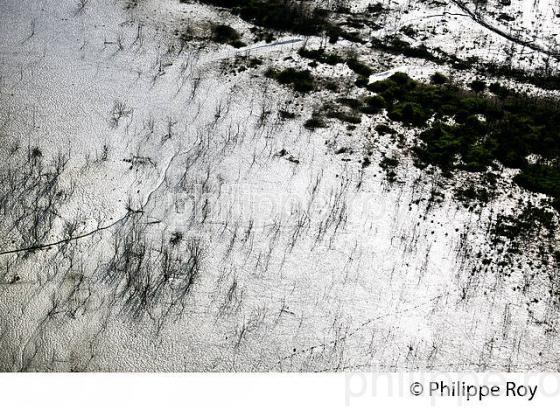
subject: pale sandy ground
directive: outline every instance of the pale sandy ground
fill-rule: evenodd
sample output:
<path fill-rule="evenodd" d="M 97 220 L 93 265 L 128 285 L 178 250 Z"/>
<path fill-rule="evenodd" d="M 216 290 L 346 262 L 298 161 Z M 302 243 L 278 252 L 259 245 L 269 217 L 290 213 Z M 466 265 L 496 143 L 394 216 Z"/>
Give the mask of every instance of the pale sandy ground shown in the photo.
<path fill-rule="evenodd" d="M 58 188 L 63 193 L 52 228 L 42 243 L 53 243 L 65 238 L 64 224 L 77 221 L 77 240 L 32 253 L 19 252 L 0 255 L 4 279 L 0 285 L 0 369 L 10 371 L 302 371 L 430 369 L 447 370 L 556 370 L 558 361 L 557 310 L 546 298 L 549 272 L 537 270 L 526 293 L 514 289 L 527 282 L 528 257 L 505 277 L 493 265 L 471 274 L 480 261 L 477 253 L 496 253 L 486 243 L 488 221 L 498 212 L 510 209 L 522 193 L 509 184 L 510 173 L 504 172 L 504 188 L 514 192 L 515 198 L 500 197 L 479 212 L 468 211 L 453 200 L 449 186 L 438 177 L 423 174 L 387 138 L 371 131 L 381 117 L 365 118 L 351 136 L 340 123 L 311 133 L 302 126 L 316 105 L 329 96 L 325 91 L 304 98 L 262 77 L 265 67 L 295 54 L 303 38 L 287 35 L 271 45 L 257 44 L 238 51 L 228 46 L 187 44 L 182 51 L 173 32 L 190 24 L 225 19 L 242 30 L 247 24 L 207 7 L 149 0 L 128 11 L 120 1 L 91 0 L 81 12 L 76 1 L 4 0 L 0 6 L 0 130 L 3 173 L 18 172 L 27 161 L 28 147 L 40 147 L 45 165 L 60 152 L 69 157 Z M 161 269 L 163 251 L 175 231 L 185 235 L 173 256 L 188 257 L 187 243 L 197 242 L 201 249 L 201 270 L 188 294 L 171 306 L 172 291 L 134 317 L 123 305 L 121 277 L 110 283 L 105 276 L 116 242 L 130 234 L 133 219 L 139 232 L 132 239 L 147 246 L 144 274 L 154 278 Z M 464 54 L 503 57 L 507 42 L 473 26 L 465 17 L 449 17 L 447 26 L 434 17 L 435 32 L 425 41 L 455 52 L 461 39 Z M 424 80 L 437 68 L 432 64 L 399 57 L 387 60 L 374 52 L 362 56 L 382 73 L 393 67 Z M 238 52 L 262 56 L 265 66 L 236 75 L 224 73 L 220 65 Z M 391 17 L 384 31 L 418 21 L 430 26 L 428 14 L 442 14 L 410 2 L 400 2 L 412 12 Z M 555 26 L 547 4 L 538 13 L 528 8 L 523 13 L 527 36 Z M 0 225 L 0 252 L 26 247 L 8 214 Z M 397 182 L 389 186 L 378 164 L 384 153 L 401 156 Z M 277 110 L 286 107 L 299 113 L 295 120 L 279 121 Z M 445 194 L 444 202 L 435 206 L 427 201 L 433 188 Z M 110 122 L 115 102 L 124 103 L 123 118 Z M 368 150 L 373 150 L 372 165 L 364 170 L 359 162 Z M 322 69 L 329 75 L 351 75 L 347 67 Z M 352 147 L 352 154 L 334 155 L 339 147 Z M 292 161 L 276 155 L 283 148 L 291 155 Z M 5 189 L 1 192 L 20 204 L 22 200 Z M 485 35 L 484 47 L 468 48 Z M 541 303 L 528 305 L 537 294 Z M 550 46 L 546 35 L 538 40 Z"/>

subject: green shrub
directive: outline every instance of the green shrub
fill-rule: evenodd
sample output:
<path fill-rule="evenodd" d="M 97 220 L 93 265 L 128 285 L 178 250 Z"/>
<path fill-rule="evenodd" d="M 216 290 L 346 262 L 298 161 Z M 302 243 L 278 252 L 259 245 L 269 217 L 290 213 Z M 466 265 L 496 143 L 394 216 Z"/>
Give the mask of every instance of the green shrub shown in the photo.
<path fill-rule="evenodd" d="M 534 165 L 530 165 L 524 169 L 515 177 L 515 181 L 521 186 L 531 191 L 543 193 L 560 199 L 560 169 L 556 166 L 551 166 L 536 164 Z"/>
<path fill-rule="evenodd" d="M 318 114 L 314 114 L 313 116 L 304 123 L 304 127 L 311 130 L 314 130 L 318 128 L 324 128 L 327 126 L 324 120 Z"/>
<path fill-rule="evenodd" d="M 356 86 L 361 88 L 369 86 L 368 85 L 369 81 L 368 77 L 360 76 L 356 79 L 355 84 Z"/>
<path fill-rule="evenodd" d="M 425 145 L 416 149 L 416 153 L 418 157 L 422 162 L 436 165 L 445 170 L 451 169 L 455 163 L 457 154 L 459 153 L 462 145 L 460 138 L 454 136 L 452 127 L 442 123 L 437 123 L 425 131 L 420 134 L 421 141 L 424 141 Z"/>
<path fill-rule="evenodd" d="M 386 81 L 379 81 L 371 83 L 367 85 L 367 89 L 372 92 L 379 93 L 383 92 L 389 89 L 393 84 L 385 80 Z"/>
<path fill-rule="evenodd" d="M 455 190 L 455 197 L 467 205 L 473 202 L 479 202 L 486 203 L 490 200 L 491 196 L 488 190 L 471 185 L 466 187 L 460 187 Z"/>
<path fill-rule="evenodd" d="M 370 91 L 380 94 L 385 100 L 389 106 L 396 100 L 401 99 L 410 93 L 416 86 L 416 84 L 407 74 L 398 72 L 394 74 L 387 79 L 368 84 L 367 89 Z"/>
<path fill-rule="evenodd" d="M 296 116 L 296 114 L 290 111 L 284 110 L 279 110 L 279 115 L 281 119 L 294 119 Z"/>
<path fill-rule="evenodd" d="M 488 87 L 489 91 L 498 96 L 501 98 L 505 98 L 510 94 L 510 90 L 506 87 L 497 82 L 494 82 Z"/>
<path fill-rule="evenodd" d="M 332 24 L 327 20 L 328 15 L 327 11 L 323 9 L 311 7 L 305 3 L 293 0 L 198 0 L 202 3 L 208 4 L 229 9 L 233 13 L 238 15 L 243 19 L 257 25 L 270 29 L 288 31 L 304 35 L 316 35 L 322 32 L 332 30 Z"/>
<path fill-rule="evenodd" d="M 442 63 L 446 60 L 433 54 L 425 45 L 413 46 L 409 43 L 395 36 L 390 36 L 384 39 L 372 39 L 371 42 L 373 47 L 396 55 L 401 55 L 413 58 L 419 58 L 438 63 Z"/>
<path fill-rule="evenodd" d="M 387 103 L 384 98 L 380 95 L 374 95 L 376 96 L 372 96 L 366 97 L 364 101 L 367 107 L 367 112 L 370 113 L 377 113 L 387 106 Z"/>
<path fill-rule="evenodd" d="M 231 27 L 227 25 L 220 24 L 212 27 L 213 40 L 219 43 L 223 44 L 227 44 L 238 43 L 240 40 L 240 34 L 236 30 Z"/>
<path fill-rule="evenodd" d="M 357 110 L 361 108 L 362 104 L 358 99 L 341 97 L 342 98 L 337 98 L 337 102 L 341 104 L 351 108 L 355 110 Z"/>
<path fill-rule="evenodd" d="M 395 121 L 399 121 L 405 124 L 409 125 L 418 126 L 418 127 L 423 126 L 430 117 L 430 114 L 424 110 L 420 104 L 413 102 L 405 102 L 395 105 L 394 107 L 389 113 L 389 118 Z"/>
<path fill-rule="evenodd" d="M 380 163 L 380 166 L 383 168 L 393 168 L 397 166 L 398 166 L 399 162 L 397 159 L 386 157 L 384 157 Z"/>
<path fill-rule="evenodd" d="M 408 74 L 401 72 L 397 72 L 395 73 L 389 77 L 389 80 L 401 86 L 403 86 L 414 83 L 412 79 L 408 76 Z"/>
<path fill-rule="evenodd" d="M 395 135 L 397 132 L 392 128 L 385 124 L 380 124 L 376 126 L 375 129 L 380 135 L 390 134 L 391 135 Z"/>
<path fill-rule="evenodd" d="M 297 52 L 301 57 L 308 58 L 318 62 L 330 65 L 335 65 L 343 62 L 343 59 L 339 56 L 335 54 L 325 52 L 325 49 L 319 49 L 313 50 L 302 48 Z"/>
<path fill-rule="evenodd" d="M 483 92 L 486 88 L 486 83 L 483 81 L 479 79 L 476 79 L 469 84 L 470 88 L 477 94 Z"/>
<path fill-rule="evenodd" d="M 346 61 L 346 62 L 349 68 L 353 71 L 360 76 L 369 77 L 372 73 L 373 75 L 373 70 L 367 65 L 361 62 L 355 58 L 351 58 Z"/>
<path fill-rule="evenodd" d="M 326 114 L 328 118 L 334 118 L 339 120 L 343 122 L 346 122 L 352 124 L 357 124 L 361 123 L 361 118 L 360 116 L 350 112 L 346 112 L 335 109 L 331 110 L 329 110 Z"/>
<path fill-rule="evenodd" d="M 496 85 L 490 87 L 504 96 L 503 103 L 480 95 L 483 81 L 479 80 L 481 84 L 472 86 L 472 93 L 450 84 L 440 85 L 424 85 L 416 82 L 403 73 L 396 73 L 389 78 L 368 85 L 368 89 L 378 93 L 384 100 L 391 120 L 418 127 L 426 126 L 428 118 L 434 117 L 434 122 L 420 134 L 421 145 L 416 147 L 417 165 L 424 166 L 431 163 L 446 171 L 461 169 L 474 172 L 484 171 L 496 160 L 507 166 L 521 170 L 515 181 L 527 189 L 552 196 L 560 205 L 560 167 L 555 164 L 560 164 L 560 111 L 556 102 L 519 95 Z M 530 153 L 539 155 L 544 159 L 537 165 L 529 165 L 526 158 Z M 456 120 L 453 125 L 445 123 L 448 116 Z"/>
<path fill-rule="evenodd" d="M 437 85 L 441 85 L 447 83 L 449 81 L 447 77 L 441 73 L 437 72 L 430 77 L 430 79 L 432 84 Z"/>
<path fill-rule="evenodd" d="M 305 70 L 301 71 L 293 68 L 289 68 L 279 71 L 269 69 L 265 74 L 268 78 L 273 78 L 281 84 L 287 85 L 291 85 L 294 90 L 299 92 L 306 93 L 314 90 L 315 88 L 314 78 L 313 77 L 309 70 Z"/>
<path fill-rule="evenodd" d="M 395 182 L 396 180 L 397 175 L 395 170 L 399 163 L 398 159 L 391 158 L 387 157 L 384 157 L 381 161 L 379 165 L 385 172 L 387 180 L 391 183 Z"/>

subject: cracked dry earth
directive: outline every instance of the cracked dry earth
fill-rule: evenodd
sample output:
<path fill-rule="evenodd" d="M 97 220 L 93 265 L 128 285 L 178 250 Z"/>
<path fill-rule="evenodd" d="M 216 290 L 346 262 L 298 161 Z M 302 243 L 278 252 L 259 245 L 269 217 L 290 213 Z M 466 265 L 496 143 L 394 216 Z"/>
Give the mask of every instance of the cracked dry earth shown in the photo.
<path fill-rule="evenodd" d="M 223 10 L 195 3 L 170 0 L 118 1 L 2 0 L 0 14 L 0 371 L 332 371 L 355 370 L 558 370 L 558 307 L 550 289 L 556 289 L 558 267 L 535 264 L 530 242 L 507 268 L 496 263 L 502 250 L 488 241 L 496 215 L 512 215 L 519 200 L 536 202 L 543 198 L 511 184 L 513 170 L 501 169 L 496 198 L 481 206 L 465 207 L 452 193 L 472 175 L 460 175 L 454 180 L 415 167 L 412 153 L 416 131 L 394 124 L 402 140 L 372 131 L 387 120 L 383 113 L 365 116 L 352 129 L 337 121 L 312 131 L 303 125 L 321 103 L 333 96 L 329 89 L 301 95 L 265 76 L 268 65 L 308 64 L 297 53 L 303 44 L 320 45 L 325 39 L 280 32 L 272 42 L 250 41 L 251 24 Z M 521 15 L 516 32 L 489 17 L 479 25 L 459 2 L 394 1 L 378 30 L 361 32 L 366 37 L 394 34 L 411 23 L 425 34 L 422 43 L 453 55 L 500 61 L 512 60 L 521 68 L 542 65 L 554 57 L 556 24 L 548 3 L 529 10 L 512 0 L 512 14 Z M 384 78 L 399 70 L 422 82 L 438 70 L 468 82 L 476 73 L 351 43 L 347 38 L 332 46 L 337 50 L 351 49 L 373 68 L 372 78 Z M 242 32 L 247 44 L 239 49 L 195 37 L 187 42 L 176 33 L 204 29 L 211 22 L 226 22 Z M 345 64 L 315 67 L 317 74 L 353 85 L 356 76 Z M 400 158 L 390 182 L 379 162 L 387 156 Z M 262 64 L 242 70 L 231 69 L 238 59 L 257 58 Z M 530 92 L 553 93 L 525 83 L 519 85 Z M 351 11 L 359 14 L 368 2 L 356 2 Z M 512 31 L 525 37 L 508 38 Z"/>

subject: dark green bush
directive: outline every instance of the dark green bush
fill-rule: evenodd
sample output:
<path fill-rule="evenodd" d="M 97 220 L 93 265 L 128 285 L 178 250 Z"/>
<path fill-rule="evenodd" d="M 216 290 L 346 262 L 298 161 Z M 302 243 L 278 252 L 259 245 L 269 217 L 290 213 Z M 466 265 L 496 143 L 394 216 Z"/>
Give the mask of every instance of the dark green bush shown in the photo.
<path fill-rule="evenodd" d="M 397 175 L 395 170 L 399 163 L 398 159 L 386 157 L 384 157 L 381 161 L 379 165 L 385 172 L 387 180 L 391 183 L 395 182 L 396 180 Z"/>
<path fill-rule="evenodd" d="M 355 58 L 351 58 L 346 61 L 346 62 L 349 68 L 357 74 L 361 76 L 367 77 L 371 75 L 373 71 L 369 66 L 361 62 Z"/>
<path fill-rule="evenodd" d="M 279 114 L 280 118 L 285 119 L 294 119 L 296 116 L 296 114 L 290 111 L 284 110 L 279 110 Z"/>
<path fill-rule="evenodd" d="M 361 108 L 362 104 L 358 99 L 341 97 L 336 100 L 339 103 L 355 110 L 357 110 Z"/>
<path fill-rule="evenodd" d="M 416 87 L 416 83 L 405 73 L 395 73 L 387 79 L 368 84 L 367 89 L 370 91 L 380 94 L 385 100 L 388 107 L 396 100 L 400 99 L 407 95 Z"/>
<path fill-rule="evenodd" d="M 346 122 L 352 124 L 359 124 L 361 121 L 361 117 L 358 115 L 351 112 L 347 112 L 334 109 L 326 112 L 326 114 L 328 118 L 334 118 L 339 120 L 343 122 Z"/>
<path fill-rule="evenodd" d="M 380 166 L 383 168 L 388 168 L 392 167 L 393 168 L 397 166 L 398 166 L 399 162 L 397 159 L 386 157 L 384 157 L 380 163 Z"/>
<path fill-rule="evenodd" d="M 392 135 L 396 134 L 396 131 L 392 128 L 385 124 L 380 124 L 376 126 L 375 129 L 380 135 L 390 134 Z"/>
<path fill-rule="evenodd" d="M 492 90 L 503 94 L 502 101 L 480 95 L 484 81 L 478 80 L 481 84 L 472 86 L 474 92 L 469 92 L 451 84 L 437 86 L 417 83 L 404 73 L 397 73 L 386 79 L 370 84 L 366 87 L 383 98 L 391 120 L 408 125 L 425 128 L 428 119 L 434 117 L 434 122 L 419 135 L 422 142 L 415 150 L 419 165 L 433 164 L 446 171 L 461 169 L 476 172 L 484 171 L 495 161 L 499 161 L 506 166 L 522 170 L 515 180 L 520 185 L 530 190 L 547 194 L 555 198 L 560 198 L 560 151 L 560 112 L 557 101 L 529 97 L 504 91 L 501 86 L 491 85 Z M 526 158 L 530 154 L 538 154 L 543 160 L 537 165 L 529 165 Z M 452 118 L 456 121 L 451 125 L 447 123 L 446 118 Z"/>
<path fill-rule="evenodd" d="M 420 58 L 438 63 L 442 63 L 446 60 L 433 54 L 425 45 L 413 46 L 409 43 L 395 36 L 391 36 L 384 39 L 371 39 L 372 47 L 394 54 L 414 58 Z"/>
<path fill-rule="evenodd" d="M 312 75 L 309 70 L 305 70 L 301 71 L 293 68 L 289 68 L 279 71 L 269 69 L 265 74 L 267 77 L 276 79 L 280 84 L 291 85 L 295 91 L 306 93 L 311 91 L 315 89 L 314 79 Z"/>
<path fill-rule="evenodd" d="M 478 187 L 473 185 L 465 187 L 460 187 L 455 190 L 455 197 L 466 204 L 478 201 L 478 202 L 487 203 L 491 199 L 491 195 L 486 189 Z"/>
<path fill-rule="evenodd" d="M 368 112 L 375 113 L 377 113 L 387 106 L 387 103 L 384 98 L 380 95 L 374 95 L 376 96 L 372 96 L 366 97 L 364 101 L 367 106 Z"/>
<path fill-rule="evenodd" d="M 305 35 L 315 35 L 325 31 L 332 30 L 332 24 L 329 23 L 326 10 L 312 7 L 305 3 L 295 0 L 198 0 L 202 3 L 208 4 L 229 9 L 233 13 L 238 15 L 245 20 L 266 28 L 277 30 L 289 31 Z"/>
<path fill-rule="evenodd" d="M 330 65 L 335 65 L 343 62 L 343 59 L 339 56 L 335 54 L 325 52 L 325 49 L 319 49 L 313 50 L 302 48 L 297 52 L 301 57 L 308 58 L 318 62 Z"/>
<path fill-rule="evenodd" d="M 498 96 L 501 98 L 505 98 L 506 97 L 510 94 L 510 90 L 506 87 L 497 82 L 494 82 L 488 87 L 489 91 Z"/>
<path fill-rule="evenodd" d="M 314 130 L 318 128 L 324 128 L 327 126 L 325 122 L 319 115 L 315 114 L 313 116 L 304 123 L 304 127 L 311 130 Z"/>
<path fill-rule="evenodd" d="M 389 77 L 389 80 L 401 86 L 405 86 L 409 84 L 414 84 L 414 81 L 405 73 L 401 72 L 397 72 L 395 73 Z"/>
<path fill-rule="evenodd" d="M 425 146 L 416 150 L 417 155 L 422 162 L 436 165 L 443 169 L 449 169 L 455 164 L 456 158 L 461 149 L 462 141 L 454 135 L 452 127 L 442 123 L 437 123 L 419 135 L 421 140 L 425 142 Z"/>
<path fill-rule="evenodd" d="M 469 84 L 470 88 L 477 94 L 482 92 L 485 91 L 486 87 L 486 83 L 483 81 L 479 79 L 476 79 Z"/>
<path fill-rule="evenodd" d="M 215 42 L 222 43 L 229 43 L 233 41 L 238 41 L 240 38 L 240 34 L 236 30 L 231 27 L 227 25 L 220 24 L 212 27 L 213 38 Z"/>
<path fill-rule="evenodd" d="M 389 113 L 389 118 L 395 121 L 399 121 L 405 124 L 419 127 L 424 125 L 426 121 L 430 118 L 430 113 L 424 110 L 424 108 L 420 104 L 413 102 L 405 102 L 396 104 L 393 108 Z"/>
<path fill-rule="evenodd" d="M 446 83 L 449 81 L 447 77 L 441 73 L 437 72 L 436 71 L 430 78 L 432 84 L 437 85 L 441 85 Z"/>
<path fill-rule="evenodd" d="M 224 44 L 228 44 L 234 47 L 239 48 L 247 45 L 240 40 L 241 36 L 236 30 L 229 26 L 220 24 L 212 27 L 212 39 L 218 43 Z"/>
<path fill-rule="evenodd" d="M 369 81 L 368 77 L 360 76 L 356 79 L 355 84 L 356 86 L 361 88 L 369 86 L 368 85 Z"/>
<path fill-rule="evenodd" d="M 521 186 L 531 191 L 543 193 L 560 199 L 560 169 L 556 166 L 549 166 L 536 164 L 527 166 L 522 172 L 515 177 L 515 181 Z"/>

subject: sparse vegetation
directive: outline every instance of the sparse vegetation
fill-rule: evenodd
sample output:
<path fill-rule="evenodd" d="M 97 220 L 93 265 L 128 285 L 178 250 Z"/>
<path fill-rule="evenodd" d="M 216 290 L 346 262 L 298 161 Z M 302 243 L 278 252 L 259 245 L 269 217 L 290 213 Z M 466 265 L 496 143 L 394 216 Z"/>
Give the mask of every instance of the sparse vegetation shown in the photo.
<path fill-rule="evenodd" d="M 414 46 L 396 36 L 388 36 L 381 39 L 371 39 L 372 47 L 395 55 L 402 55 L 407 57 L 424 59 L 439 64 L 448 64 L 459 70 L 473 70 L 481 76 L 485 76 L 490 75 L 496 77 L 503 77 L 523 83 L 528 83 L 547 90 L 560 90 L 560 74 L 544 69 L 540 69 L 527 71 L 504 64 L 484 61 L 475 56 L 470 56 L 465 59 L 460 58 L 456 56 L 445 52 L 437 47 L 429 49 L 424 45 Z"/>
<path fill-rule="evenodd" d="M 419 84 L 403 73 L 396 73 L 388 79 L 370 84 L 368 88 L 384 98 L 391 120 L 418 127 L 425 127 L 429 118 L 434 118 L 433 123 L 419 135 L 423 143 L 415 149 L 420 163 L 436 165 L 445 170 L 462 169 L 470 171 L 482 171 L 494 161 L 499 161 L 506 166 L 520 169 L 522 173 L 515 179 L 522 187 L 556 197 L 560 196 L 560 172 L 557 167 L 560 156 L 560 137 L 559 133 L 560 115 L 555 102 L 511 93 L 501 101 L 471 93 L 457 86 L 448 84 L 441 86 Z M 538 164 L 529 164 L 526 157 L 530 154 L 538 155 Z M 482 83 L 473 87 L 477 93 L 481 93 Z M 449 124 L 447 119 L 453 119 L 455 124 Z"/>
<path fill-rule="evenodd" d="M 61 153 L 52 159 L 47 161 L 38 147 L 28 147 L 27 160 L 22 160 L 20 165 L 12 161 L 6 163 L 6 167 L 0 171 L 0 178 L 2 182 L 0 190 L 0 213 L 3 219 L 2 241 L 4 246 L 8 245 L 7 238 L 11 238 L 9 245 L 12 249 L 19 248 L 31 251 L 42 244 L 49 236 L 58 217 L 60 207 L 72 194 L 74 186 L 63 186 L 61 179 L 69 159 L 68 155 Z"/>
<path fill-rule="evenodd" d="M 455 190 L 455 198 L 463 203 L 467 207 L 476 202 L 487 203 L 490 199 L 491 195 L 489 191 L 483 187 L 479 187 L 474 184 L 472 184 L 465 187 L 460 187 Z"/>
<path fill-rule="evenodd" d="M 0 369 L 33 371 L 194 370 L 351 371 L 372 363 L 394 370 L 451 367 L 483 369 L 557 366 L 557 321 L 560 304 L 560 212 L 560 168 L 560 113 L 558 98 L 526 84 L 560 87 L 557 58 L 531 52 L 540 45 L 556 48 L 547 23 L 523 15 L 523 22 L 537 21 L 530 32 L 519 31 L 518 19 L 507 31 L 535 44 L 521 48 L 468 26 L 470 20 L 447 2 L 353 2 L 346 0 L 182 0 L 160 10 L 136 0 L 100 4 L 85 0 L 72 0 L 60 9 L 32 7 L 3 33 L 9 38 L 0 77 L 0 94 L 8 105 L 0 117 L 0 138 L 4 140 L 0 190 L 0 283 L 3 294 L 0 340 Z M 493 21 L 500 16 L 502 0 L 486 7 Z M 453 0 L 474 9 L 482 0 Z M 482 319 L 464 314 L 474 307 L 485 315 Z M 21 14 L 16 0 L 9 0 L 9 11 Z M 463 325 L 471 336 L 448 330 Z M 397 69 L 420 75 L 423 81 L 414 80 Z M 504 11 L 518 16 L 519 4 Z M 63 19 L 53 27 L 53 14 Z M 531 5 L 539 14 L 544 5 Z"/>
<path fill-rule="evenodd" d="M 182 234 L 174 233 L 168 243 L 163 243 L 159 249 L 153 249 L 148 238 L 145 226 L 140 219 L 142 214 L 135 214 L 124 224 L 121 230 L 116 233 L 114 240 L 113 253 L 107 265 L 98 271 L 99 279 L 109 286 L 117 297 L 123 304 L 122 309 L 137 320 L 147 314 L 157 318 L 159 328 L 170 314 L 181 312 L 185 306 L 186 298 L 199 277 L 201 266 L 202 250 L 200 244 L 197 240 L 183 241 Z"/>
<path fill-rule="evenodd" d="M 379 165 L 384 171 L 386 175 L 387 180 L 390 184 L 396 181 L 397 174 L 396 173 L 396 167 L 398 166 L 399 162 L 397 158 L 384 157 L 381 161 Z"/>
<path fill-rule="evenodd" d="M 558 217 L 551 211 L 540 205 L 528 203 L 520 204 L 521 210 L 511 215 L 499 214 L 490 233 L 493 246 L 503 246 L 504 251 L 500 261 L 494 261 L 499 266 L 512 266 L 517 255 L 524 253 L 531 254 L 533 262 L 538 263 L 542 269 L 551 264 L 558 266 L 560 261 L 558 257 L 559 253 L 556 243 L 556 236 L 558 228 Z M 556 303 L 560 302 L 560 292 L 555 292 Z"/>

